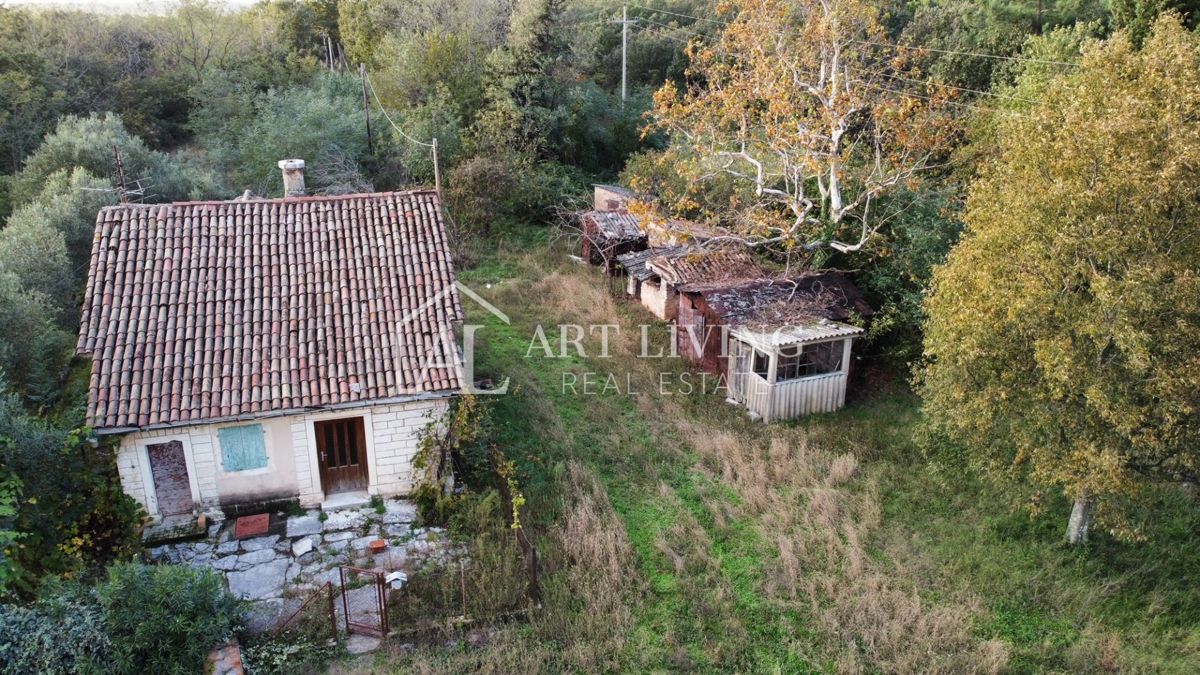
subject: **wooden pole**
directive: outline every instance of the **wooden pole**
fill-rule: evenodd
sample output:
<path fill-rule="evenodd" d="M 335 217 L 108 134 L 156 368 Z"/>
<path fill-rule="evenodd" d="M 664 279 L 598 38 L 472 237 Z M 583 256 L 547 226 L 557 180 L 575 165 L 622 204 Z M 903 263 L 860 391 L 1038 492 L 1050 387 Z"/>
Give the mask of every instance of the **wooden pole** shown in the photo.
<path fill-rule="evenodd" d="M 460 571 L 460 578 L 462 598 L 462 615 L 465 620 L 467 616 L 467 594 L 465 580 L 465 573 L 464 564 L 460 559 L 459 563 Z"/>
<path fill-rule="evenodd" d="M 441 195 L 441 180 L 439 164 L 438 149 L 438 140 L 435 136 L 432 140 L 431 148 L 435 183 L 435 191 L 440 198 Z"/>
<path fill-rule="evenodd" d="M 370 109 L 368 95 L 365 64 L 360 62 L 360 76 L 363 100 L 367 139 L 369 152 L 373 154 L 373 143 L 371 126 Z"/>

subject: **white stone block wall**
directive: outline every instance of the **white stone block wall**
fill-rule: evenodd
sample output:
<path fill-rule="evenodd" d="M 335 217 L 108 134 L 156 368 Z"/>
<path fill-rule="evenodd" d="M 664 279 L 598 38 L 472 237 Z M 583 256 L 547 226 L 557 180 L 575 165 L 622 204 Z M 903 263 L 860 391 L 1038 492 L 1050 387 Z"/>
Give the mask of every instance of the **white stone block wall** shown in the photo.
<path fill-rule="evenodd" d="M 647 308 L 658 318 L 665 321 L 671 321 L 676 318 L 677 310 L 677 292 L 660 279 L 657 283 L 646 281 L 642 283 L 641 294 L 642 304 Z"/>
<path fill-rule="evenodd" d="M 253 499 L 255 488 L 263 498 L 276 497 L 283 493 L 298 497 L 304 506 L 318 506 L 325 497 L 321 484 L 313 427 L 315 421 L 362 416 L 368 431 L 367 458 L 369 473 L 369 493 L 388 496 L 409 494 L 416 481 L 412 463 L 418 449 L 420 432 L 433 420 L 440 419 L 449 404 L 449 399 L 432 399 L 335 411 L 241 421 L 218 425 L 201 425 L 132 433 L 122 438 L 117 458 L 118 470 L 124 489 L 153 515 L 146 484 L 150 472 L 143 449 L 145 445 L 179 439 L 183 441 L 193 493 L 200 511 L 216 514 L 224 501 Z M 262 423 L 267 437 L 268 468 L 244 472 L 224 472 L 221 466 L 218 430 L 221 426 Z"/>
<path fill-rule="evenodd" d="M 374 480 L 370 488 L 370 493 L 387 496 L 410 493 L 414 486 L 415 480 L 412 463 L 419 446 L 420 433 L 430 422 L 440 418 L 449 405 L 446 400 L 400 404 L 374 409 L 371 417 L 375 470 Z"/>

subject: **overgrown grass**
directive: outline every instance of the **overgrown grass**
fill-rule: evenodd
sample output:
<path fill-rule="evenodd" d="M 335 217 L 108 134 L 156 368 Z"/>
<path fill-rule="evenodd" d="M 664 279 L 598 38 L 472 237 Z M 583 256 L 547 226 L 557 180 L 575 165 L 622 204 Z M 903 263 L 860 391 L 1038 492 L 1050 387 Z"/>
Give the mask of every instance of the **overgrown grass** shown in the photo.
<path fill-rule="evenodd" d="M 379 656 L 389 667 L 417 671 L 655 671 L 843 672 L 1113 670 L 1187 672 L 1200 658 L 1197 543 L 1200 521 L 1194 499 L 1176 490 L 1164 490 L 1156 512 L 1158 526 L 1147 545 L 1123 545 L 1101 538 L 1083 552 L 1059 544 L 1066 504 L 1053 504 L 1036 520 L 1014 510 L 1005 496 L 970 477 L 930 472 L 912 440 L 919 405 L 907 391 L 860 392 L 844 412 L 769 426 L 751 421 L 719 394 L 658 395 L 660 371 L 676 377 L 687 369 L 680 361 L 640 359 L 636 325 L 650 320 L 640 307 L 610 297 L 597 271 L 567 262 L 564 252 L 545 245 L 524 251 L 500 245 L 490 258 L 461 277 L 512 318 L 508 325 L 474 307 L 467 310 L 481 324 L 478 368 L 493 379 L 511 378 L 513 393 L 493 399 L 497 442 L 518 464 L 530 512 L 525 525 L 534 533 L 544 561 L 546 609 L 529 623 L 505 625 L 453 648 L 434 645 Z M 622 332 L 610 342 L 611 358 L 599 358 L 597 334 L 584 341 L 589 356 L 546 359 L 529 341 L 539 323 L 557 351 L 557 324 L 619 323 Z M 563 388 L 563 372 L 614 374 L 620 390 L 584 395 Z"/>

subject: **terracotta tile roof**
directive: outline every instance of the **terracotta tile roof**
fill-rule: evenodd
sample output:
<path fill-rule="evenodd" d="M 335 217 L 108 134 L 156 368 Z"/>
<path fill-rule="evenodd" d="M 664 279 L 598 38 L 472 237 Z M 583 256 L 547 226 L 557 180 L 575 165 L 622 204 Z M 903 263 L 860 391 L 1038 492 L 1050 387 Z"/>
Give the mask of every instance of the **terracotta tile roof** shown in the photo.
<path fill-rule="evenodd" d="M 735 279 L 749 279 L 762 277 L 766 274 L 754 260 L 749 251 L 743 248 L 727 248 L 708 250 L 695 247 L 675 249 L 664 255 L 650 257 L 646 262 L 646 266 L 666 282 L 672 284 L 679 285 Z"/>
<path fill-rule="evenodd" d="M 709 308 L 729 326 L 774 327 L 824 320 L 831 321 L 847 321 L 855 316 L 868 317 L 873 316 L 873 310 L 853 283 L 842 274 L 835 272 L 815 272 L 797 276 L 734 282 L 716 282 L 684 286 L 681 291 L 701 294 Z"/>
<path fill-rule="evenodd" d="M 199 202 L 105 207 L 99 213 L 76 351 L 93 356 L 88 408 L 88 422 L 98 429 L 119 429 L 219 420 L 425 394 L 459 389 L 458 354 L 451 330 L 463 317 L 437 194 L 420 191 L 226 202 Z"/>

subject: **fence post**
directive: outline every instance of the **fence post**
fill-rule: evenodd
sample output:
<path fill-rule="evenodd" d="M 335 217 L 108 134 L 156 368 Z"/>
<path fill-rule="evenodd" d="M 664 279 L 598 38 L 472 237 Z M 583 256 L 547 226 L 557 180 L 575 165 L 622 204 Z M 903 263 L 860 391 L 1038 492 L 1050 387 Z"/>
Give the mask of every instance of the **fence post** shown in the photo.
<path fill-rule="evenodd" d="M 338 633 L 332 583 L 330 580 L 325 583 L 327 593 L 329 616 L 333 642 L 336 645 L 338 641 Z"/>
<path fill-rule="evenodd" d="M 388 622 L 387 593 L 387 584 L 383 578 L 383 572 L 375 572 L 375 587 L 376 591 L 379 595 L 379 629 L 380 637 L 387 637 L 389 627 Z"/>
<path fill-rule="evenodd" d="M 465 580 L 465 572 L 463 563 L 460 559 L 459 563 L 460 571 L 460 579 L 462 599 L 462 615 L 465 621 L 467 617 L 467 596 Z"/>

